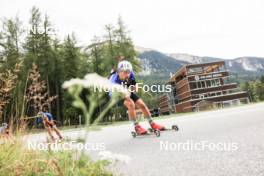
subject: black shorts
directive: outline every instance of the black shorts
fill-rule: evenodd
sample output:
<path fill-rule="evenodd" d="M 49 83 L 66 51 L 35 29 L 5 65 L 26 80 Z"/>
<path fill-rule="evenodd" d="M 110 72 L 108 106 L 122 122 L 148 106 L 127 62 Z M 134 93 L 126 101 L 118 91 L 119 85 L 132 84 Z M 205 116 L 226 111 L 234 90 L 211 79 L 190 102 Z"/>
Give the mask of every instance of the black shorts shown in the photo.
<path fill-rule="evenodd" d="M 141 98 L 136 94 L 137 93 L 131 92 L 131 93 L 130 98 L 135 102 L 139 99 Z"/>
<path fill-rule="evenodd" d="M 135 102 L 139 99 L 141 98 L 135 93 L 131 92 L 130 98 Z M 124 99 L 120 100 L 117 104 L 119 105 L 117 106 L 122 106 L 124 102 Z"/>

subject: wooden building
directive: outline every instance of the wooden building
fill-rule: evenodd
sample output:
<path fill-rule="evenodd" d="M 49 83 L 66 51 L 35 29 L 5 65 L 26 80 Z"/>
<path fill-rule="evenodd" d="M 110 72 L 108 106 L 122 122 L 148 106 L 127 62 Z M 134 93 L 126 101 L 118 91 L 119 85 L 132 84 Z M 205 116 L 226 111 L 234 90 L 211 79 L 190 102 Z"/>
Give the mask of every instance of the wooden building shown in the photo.
<path fill-rule="evenodd" d="M 159 106 L 161 113 L 180 112 L 185 112 L 198 111 L 208 109 L 230 106 L 234 104 L 239 104 L 242 102 L 248 103 L 249 101 L 247 92 L 239 91 L 236 83 L 229 83 L 228 79 L 229 73 L 226 69 L 224 60 L 223 61 L 215 62 L 199 64 L 192 64 L 184 66 L 177 71 L 169 80 L 166 84 L 170 84 L 172 88 L 172 92 L 162 95 L 159 99 Z"/>

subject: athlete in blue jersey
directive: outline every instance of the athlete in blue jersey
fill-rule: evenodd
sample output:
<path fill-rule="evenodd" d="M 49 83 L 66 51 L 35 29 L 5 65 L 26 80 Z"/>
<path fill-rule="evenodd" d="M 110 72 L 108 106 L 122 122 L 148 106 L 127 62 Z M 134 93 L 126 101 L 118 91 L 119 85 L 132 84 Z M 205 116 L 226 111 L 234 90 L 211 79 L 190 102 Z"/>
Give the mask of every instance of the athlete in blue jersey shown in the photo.
<path fill-rule="evenodd" d="M 49 135 L 54 142 L 55 140 L 55 138 L 52 133 L 52 130 L 54 130 L 57 135 L 60 139 L 63 139 L 59 131 L 54 122 L 54 120 L 52 114 L 51 114 L 47 112 L 40 112 L 39 111 L 38 116 L 40 116 L 40 121 L 37 122 L 41 122 L 45 125 L 44 126 L 47 130 Z"/>
<path fill-rule="evenodd" d="M 136 81 L 132 66 L 130 62 L 124 60 L 124 61 L 119 62 L 117 70 L 114 74 L 113 72 L 111 76 L 109 79 L 111 83 L 120 84 L 128 88 L 130 88 L 130 90 L 133 90 L 130 95 L 129 97 L 125 97 L 124 100 L 124 105 L 127 107 L 128 111 L 129 118 L 134 122 L 135 127 L 135 131 L 140 134 L 144 134 L 147 133 L 147 130 L 140 126 L 137 120 L 136 115 L 135 107 L 136 107 L 140 108 L 146 119 L 148 119 L 151 128 L 158 130 L 165 130 L 164 126 L 159 125 L 152 120 L 151 115 L 151 114 L 148 108 L 141 98 L 134 92 L 138 89 L 136 89 Z"/>

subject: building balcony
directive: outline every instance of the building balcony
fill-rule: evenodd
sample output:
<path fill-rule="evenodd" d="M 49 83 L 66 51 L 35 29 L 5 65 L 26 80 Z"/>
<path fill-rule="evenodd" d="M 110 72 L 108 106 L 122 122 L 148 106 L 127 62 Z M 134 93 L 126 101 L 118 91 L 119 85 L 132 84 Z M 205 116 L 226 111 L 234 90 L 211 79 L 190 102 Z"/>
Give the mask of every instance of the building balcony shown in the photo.
<path fill-rule="evenodd" d="M 191 94 L 199 94 L 213 92 L 227 90 L 235 89 L 237 88 L 237 84 L 235 83 L 229 83 L 231 84 L 218 85 L 210 87 L 205 88 L 201 88 L 193 89 L 191 90 Z"/>

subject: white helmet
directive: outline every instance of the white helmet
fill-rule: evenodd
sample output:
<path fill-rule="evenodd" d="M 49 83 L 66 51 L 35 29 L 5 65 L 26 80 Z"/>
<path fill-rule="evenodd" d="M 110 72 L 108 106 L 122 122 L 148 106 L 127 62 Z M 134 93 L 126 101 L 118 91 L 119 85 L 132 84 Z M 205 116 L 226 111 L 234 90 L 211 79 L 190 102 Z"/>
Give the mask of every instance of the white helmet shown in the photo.
<path fill-rule="evenodd" d="M 119 61 L 118 67 L 118 71 L 127 71 L 131 72 L 133 69 L 131 63 L 127 61 L 121 61 L 120 63 Z"/>

